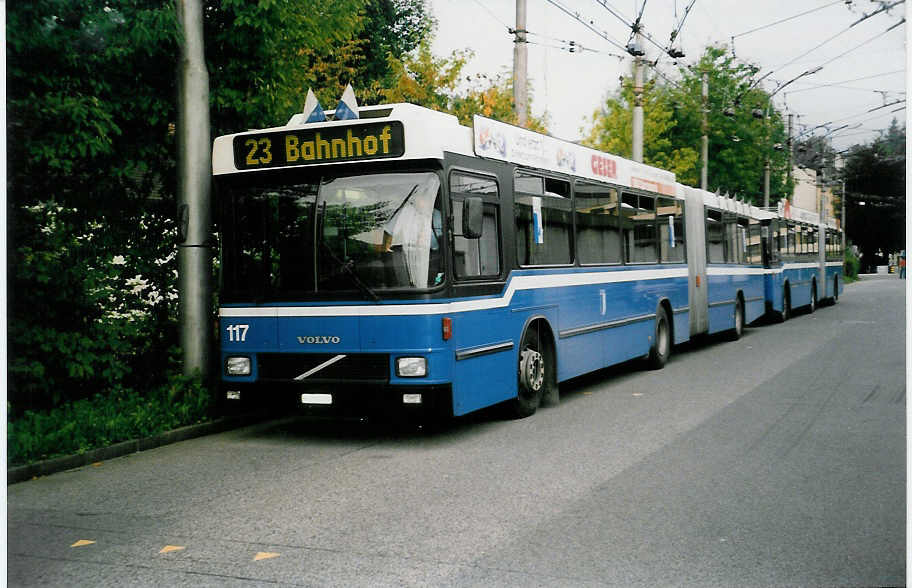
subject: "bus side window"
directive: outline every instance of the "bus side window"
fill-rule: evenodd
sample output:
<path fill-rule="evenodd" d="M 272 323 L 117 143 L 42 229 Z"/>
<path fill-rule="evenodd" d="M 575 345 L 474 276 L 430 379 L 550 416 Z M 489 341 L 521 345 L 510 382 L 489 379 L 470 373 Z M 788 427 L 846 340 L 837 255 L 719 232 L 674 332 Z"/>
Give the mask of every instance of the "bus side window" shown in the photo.
<path fill-rule="evenodd" d="M 684 262 L 685 258 L 683 215 L 683 202 L 670 198 L 660 197 L 658 201 L 657 214 L 658 220 L 660 260 L 664 263 Z"/>
<path fill-rule="evenodd" d="M 494 178 L 454 171 L 450 176 L 450 185 L 451 207 L 453 214 L 453 226 L 456 232 L 461 231 L 463 210 L 462 203 L 467 196 L 480 196 L 483 200 L 483 235 L 477 239 L 468 239 L 458 234 L 454 235 L 454 270 L 457 278 L 468 278 L 484 276 L 496 276 L 500 274 L 500 244 L 498 214 L 498 203 L 499 195 L 497 183 Z"/>
<path fill-rule="evenodd" d="M 572 215 L 570 197 L 570 185 L 568 181 L 534 175 L 518 169 L 514 179 L 514 200 L 516 236 L 516 250 L 517 260 L 520 265 L 555 265 L 572 263 Z"/>
<path fill-rule="evenodd" d="M 658 259 L 657 245 L 656 206 L 654 197 L 624 193 L 622 197 L 622 207 L 621 216 L 623 233 L 628 263 L 656 263 Z"/>
<path fill-rule="evenodd" d="M 712 210 L 707 210 L 706 215 L 706 235 L 707 261 L 710 263 L 725 263 L 724 248 L 724 230 L 722 222 L 722 215 L 720 211 Z"/>
<path fill-rule="evenodd" d="M 748 230 L 747 255 L 746 263 L 753 264 L 762 264 L 761 226 L 759 221 L 752 219 L 750 222 Z"/>
<path fill-rule="evenodd" d="M 582 264 L 617 263 L 621 262 L 621 243 L 617 217 L 618 211 L 618 193 L 616 189 L 588 182 L 576 181 L 575 192 L 576 244 L 578 256 Z"/>

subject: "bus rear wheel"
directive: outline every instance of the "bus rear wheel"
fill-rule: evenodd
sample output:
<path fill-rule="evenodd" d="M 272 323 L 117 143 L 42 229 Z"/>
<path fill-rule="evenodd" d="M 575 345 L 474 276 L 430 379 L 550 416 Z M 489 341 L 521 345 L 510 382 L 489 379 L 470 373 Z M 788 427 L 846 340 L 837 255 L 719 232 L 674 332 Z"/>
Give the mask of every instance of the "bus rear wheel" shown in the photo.
<path fill-rule="evenodd" d="M 535 413 L 543 398 L 549 395 L 554 384 L 554 357 L 550 348 L 543 339 L 538 322 L 533 324 L 526 328 L 520 347 L 518 370 L 518 393 L 516 398 L 509 402 L 508 409 L 509 415 L 514 418 L 525 418 Z"/>
<path fill-rule="evenodd" d="M 737 341 L 742 337 L 745 326 L 745 314 L 743 301 L 740 296 L 735 301 L 734 318 L 734 325 L 728 334 L 728 340 Z"/>
<path fill-rule="evenodd" d="M 648 356 L 647 362 L 650 369 L 660 369 L 664 367 L 667 362 L 670 355 L 672 343 L 671 338 L 671 329 L 665 309 L 660 306 L 656 315 L 654 340 Z"/>
<path fill-rule="evenodd" d="M 789 289 L 788 285 L 783 286 L 782 303 L 782 309 L 776 317 L 778 322 L 784 322 L 788 320 L 790 316 L 791 312 L 791 305 L 790 300 Z"/>
<path fill-rule="evenodd" d="M 817 291 L 816 282 L 812 283 L 810 299 L 809 308 L 809 312 L 812 313 L 816 310 L 817 302 Z"/>

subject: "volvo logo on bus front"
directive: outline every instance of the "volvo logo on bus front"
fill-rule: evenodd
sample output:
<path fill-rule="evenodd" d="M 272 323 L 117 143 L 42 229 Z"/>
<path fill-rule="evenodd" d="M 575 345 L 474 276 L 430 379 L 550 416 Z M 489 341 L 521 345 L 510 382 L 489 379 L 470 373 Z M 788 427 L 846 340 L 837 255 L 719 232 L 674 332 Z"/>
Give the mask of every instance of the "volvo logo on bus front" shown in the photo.
<path fill-rule="evenodd" d="M 298 336 L 297 339 L 300 344 L 337 344 L 341 342 L 340 336 Z"/>

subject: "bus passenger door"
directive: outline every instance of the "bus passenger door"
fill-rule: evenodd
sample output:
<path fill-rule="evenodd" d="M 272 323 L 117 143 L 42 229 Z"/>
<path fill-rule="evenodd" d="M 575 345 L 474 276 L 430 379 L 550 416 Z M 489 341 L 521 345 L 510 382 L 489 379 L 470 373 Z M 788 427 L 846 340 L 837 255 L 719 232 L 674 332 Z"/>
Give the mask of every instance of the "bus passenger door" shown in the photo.
<path fill-rule="evenodd" d="M 502 247 L 502 214 L 500 196 L 503 190 L 495 172 L 486 171 L 484 162 L 472 161 L 472 169 L 451 168 L 446 176 L 450 199 L 449 206 L 451 261 L 453 281 L 452 296 L 458 300 L 478 302 L 453 317 L 451 342 L 454 352 L 452 379 L 454 415 L 458 416 L 512 398 L 516 393 L 516 367 L 513 360 L 519 342 L 512 341 L 509 326 L 509 311 L 497 298 L 503 294 L 505 269 Z M 470 198 L 482 200 L 482 228 L 480 236 L 463 235 L 463 217 L 465 201 Z"/>

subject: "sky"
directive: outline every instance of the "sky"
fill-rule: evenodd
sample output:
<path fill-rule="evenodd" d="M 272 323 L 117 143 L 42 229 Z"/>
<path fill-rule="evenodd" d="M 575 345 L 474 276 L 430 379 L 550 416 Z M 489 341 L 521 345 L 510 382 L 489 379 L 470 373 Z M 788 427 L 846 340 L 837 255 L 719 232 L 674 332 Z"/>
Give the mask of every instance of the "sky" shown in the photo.
<path fill-rule="evenodd" d="M 779 111 L 797 115 L 795 135 L 827 123 L 813 132 L 819 136 L 828 133 L 836 150 L 875 139 L 894 117 L 905 125 L 908 112 L 903 109 L 907 85 L 906 24 L 884 32 L 905 17 L 904 3 L 850 26 L 882 6 L 877 0 L 695 0 L 675 43 L 685 54 L 678 64 L 693 64 L 708 44 L 722 45 L 731 50 L 733 35 L 735 53 L 740 60 L 760 66 L 759 76 L 772 72 L 761 84 L 767 91 L 821 65 L 822 69 L 784 86 L 773 98 Z M 587 131 L 591 116 L 607 96 L 617 91 L 620 77 L 631 72 L 632 58 L 603 37 L 625 47 L 631 30 L 612 11 L 630 23 L 643 5 L 643 0 L 527 0 L 528 76 L 533 87 L 532 113 L 549 113 L 551 134 L 562 139 L 577 140 Z M 466 75 L 511 75 L 513 60 L 513 37 L 507 30 L 515 24 L 515 0 L 429 0 L 429 6 L 438 23 L 432 50 L 442 58 L 457 49 L 470 49 L 475 53 L 465 69 Z M 646 0 L 641 23 L 658 45 L 665 47 L 691 0 Z M 650 61 L 661 55 L 656 67 L 665 75 L 675 80 L 677 67 L 656 45 L 646 41 L 645 48 Z M 579 54 L 560 49 L 572 40 L 586 49 Z M 599 35 L 560 8 L 558 4 L 603 33 Z M 868 111 L 898 101 L 894 106 Z M 836 130 L 847 123 L 851 128 Z"/>

